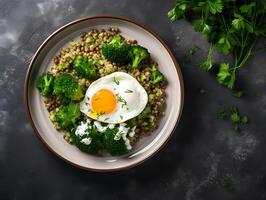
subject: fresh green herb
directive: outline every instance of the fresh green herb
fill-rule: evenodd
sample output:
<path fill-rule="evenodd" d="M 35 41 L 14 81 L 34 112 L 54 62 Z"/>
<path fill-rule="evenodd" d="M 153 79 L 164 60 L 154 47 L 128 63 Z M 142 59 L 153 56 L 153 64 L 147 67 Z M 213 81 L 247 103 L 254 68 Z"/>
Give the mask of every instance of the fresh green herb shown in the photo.
<path fill-rule="evenodd" d="M 186 18 L 186 13 L 194 13 L 192 21 L 195 31 L 202 33 L 211 44 L 207 58 L 200 66 L 202 69 L 209 70 L 213 67 L 213 55 L 216 48 L 219 51 L 223 54 L 233 54 L 234 62 L 230 65 L 225 63 L 220 65 L 219 71 L 217 75 L 217 81 L 221 84 L 231 89 L 235 86 L 237 72 L 241 69 L 252 55 L 253 55 L 256 42 L 259 37 L 265 37 L 266 35 L 265 19 L 266 5 L 265 1 L 257 0 L 244 1 L 240 0 L 229 1 L 227 0 L 208 0 L 204 1 L 196 0 L 176 0 L 172 9 L 168 12 L 168 16 L 171 21 L 174 21 L 178 19 Z"/>
<path fill-rule="evenodd" d="M 191 58 L 191 56 L 192 56 L 200 49 L 197 45 L 193 45 L 189 50 L 187 55 L 184 56 L 184 63 L 189 63 Z"/>
<path fill-rule="evenodd" d="M 248 122 L 248 117 L 246 116 L 242 116 L 241 121 L 242 124 L 247 124 Z"/>
<path fill-rule="evenodd" d="M 123 116 L 121 115 L 120 114 L 120 119 L 123 120 Z"/>
<path fill-rule="evenodd" d="M 122 109 L 126 104 L 127 106 L 127 101 L 117 93 L 116 95 L 118 102 L 121 102 Z"/>
<path fill-rule="evenodd" d="M 233 88 L 235 81 L 235 71 L 230 71 L 229 64 L 223 63 L 221 65 L 220 63 L 219 71 L 217 75 L 217 81 L 222 85 L 224 85 L 231 89 Z"/>
<path fill-rule="evenodd" d="M 244 92 L 242 91 L 233 91 L 232 95 L 235 97 L 239 98 L 243 96 Z"/>
<path fill-rule="evenodd" d="M 237 123 L 240 122 L 241 118 L 239 114 L 238 109 L 236 107 L 232 106 L 230 109 L 230 116 L 231 120 L 233 123 Z"/>
<path fill-rule="evenodd" d="M 113 82 L 115 82 L 118 86 L 120 82 L 115 78 L 117 77 L 115 77 L 113 78 Z"/>
<path fill-rule="evenodd" d="M 232 192 L 236 191 L 235 190 L 235 187 L 233 183 L 230 179 L 226 178 L 222 181 L 224 182 L 222 183 L 224 188 L 229 191 Z"/>
<path fill-rule="evenodd" d="M 133 91 L 128 89 L 125 91 L 123 92 L 127 93 L 133 93 Z"/>
<path fill-rule="evenodd" d="M 221 110 L 218 114 L 219 119 L 225 119 L 227 116 L 227 114 L 225 110 Z"/>
<path fill-rule="evenodd" d="M 106 121 L 110 119 L 110 117 L 107 117 L 103 120 Z"/>
<path fill-rule="evenodd" d="M 194 55 L 197 51 L 197 50 L 201 49 L 196 45 L 194 44 L 189 50 L 189 54 L 192 55 Z"/>
<path fill-rule="evenodd" d="M 248 117 L 246 115 L 242 116 L 240 115 L 238 110 L 235 106 L 231 106 L 228 111 L 224 110 L 221 110 L 218 115 L 220 119 L 224 119 L 228 116 L 229 116 L 233 126 L 234 130 L 238 132 L 240 131 L 240 126 L 242 125 L 246 125 L 248 122 Z"/>

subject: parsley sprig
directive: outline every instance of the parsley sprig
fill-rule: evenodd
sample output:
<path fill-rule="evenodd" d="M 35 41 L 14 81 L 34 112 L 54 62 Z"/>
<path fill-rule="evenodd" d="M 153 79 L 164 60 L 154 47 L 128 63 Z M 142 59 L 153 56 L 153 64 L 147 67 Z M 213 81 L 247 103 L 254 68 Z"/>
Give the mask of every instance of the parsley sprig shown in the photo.
<path fill-rule="evenodd" d="M 266 12 L 266 2 L 261 0 L 253 0 L 249 1 L 237 0 L 234 1 L 230 0 L 208 0 L 204 1 L 200 0 L 176 0 L 173 8 L 168 12 L 168 16 L 172 22 L 178 19 L 185 18 L 188 13 L 195 13 L 191 16 L 198 16 L 192 20 L 195 31 L 200 32 L 204 35 L 211 44 L 207 58 L 200 66 L 202 69 L 209 70 L 213 68 L 213 54 L 216 49 L 223 54 L 232 54 L 234 59 L 233 64 L 225 63 L 220 63 L 217 75 L 217 80 L 220 84 L 225 86 L 230 89 L 234 88 L 235 85 L 237 72 L 245 65 L 248 60 L 254 53 L 254 49 L 256 42 L 259 37 L 265 37 L 266 35 L 265 17 L 264 16 Z"/>
<path fill-rule="evenodd" d="M 248 124 L 249 120 L 247 116 L 245 115 L 240 115 L 238 108 L 234 106 L 231 106 L 228 110 L 228 111 L 223 109 L 218 113 L 218 117 L 221 119 L 231 118 L 229 119 L 231 120 L 234 130 L 238 132 L 240 131 L 240 125 L 244 125 Z"/>
<path fill-rule="evenodd" d="M 121 103 L 121 106 L 122 108 L 127 105 L 127 101 L 120 95 L 119 94 L 119 93 L 116 94 L 117 100 L 117 101 Z"/>

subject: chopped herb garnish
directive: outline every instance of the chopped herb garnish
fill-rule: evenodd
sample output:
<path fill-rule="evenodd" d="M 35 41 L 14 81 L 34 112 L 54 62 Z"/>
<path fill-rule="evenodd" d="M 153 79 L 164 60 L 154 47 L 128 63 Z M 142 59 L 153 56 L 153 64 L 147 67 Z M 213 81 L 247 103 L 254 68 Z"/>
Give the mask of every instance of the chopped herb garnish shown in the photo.
<path fill-rule="evenodd" d="M 117 80 L 116 79 L 114 76 L 113 81 L 114 82 L 115 82 L 118 86 L 120 82 Z"/>
<path fill-rule="evenodd" d="M 242 116 L 241 121 L 242 124 L 247 124 L 248 122 L 248 117 L 246 116 Z"/>
<path fill-rule="evenodd" d="M 240 122 L 240 118 L 241 119 L 237 108 L 233 106 L 233 107 L 230 108 L 230 116 L 231 120 L 233 123 L 237 123 Z"/>
<path fill-rule="evenodd" d="M 128 89 L 125 91 L 123 92 L 127 93 L 133 93 L 133 91 Z"/>
<path fill-rule="evenodd" d="M 196 45 L 193 45 L 189 50 L 187 55 L 184 56 L 184 63 L 189 63 L 191 58 L 191 56 L 193 56 L 197 51 L 197 50 L 201 49 Z"/>
<path fill-rule="evenodd" d="M 221 110 L 218 114 L 219 119 L 224 119 L 228 116 L 227 115 L 225 110 Z"/>
<path fill-rule="evenodd" d="M 189 50 L 189 54 L 192 55 L 194 55 L 197 51 L 197 50 L 201 49 L 196 45 L 194 44 Z"/>
<path fill-rule="evenodd" d="M 107 117 L 103 120 L 106 121 L 110 119 L 110 117 Z"/>
<path fill-rule="evenodd" d="M 123 103 L 121 104 L 122 108 L 126 105 L 127 105 L 127 101 L 123 98 L 117 93 L 116 95 L 117 97 L 118 102 L 119 102 Z"/>
<path fill-rule="evenodd" d="M 238 132 L 240 131 L 240 126 L 242 125 L 246 125 L 248 122 L 248 117 L 246 115 L 242 116 L 240 115 L 238 109 L 234 106 L 232 106 L 230 107 L 228 112 L 224 110 L 221 110 L 218 115 L 219 115 L 220 120 L 221 119 L 225 119 L 227 115 L 228 116 L 229 116 L 233 126 L 234 130 Z"/>
<path fill-rule="evenodd" d="M 242 91 L 233 91 L 232 95 L 235 97 L 239 98 L 243 96 L 244 92 Z"/>
<path fill-rule="evenodd" d="M 121 115 L 120 114 L 120 119 L 123 120 L 123 116 Z"/>
<path fill-rule="evenodd" d="M 223 187 L 227 190 L 231 192 L 235 191 L 235 187 L 232 181 L 227 178 L 226 177 L 223 181 Z"/>

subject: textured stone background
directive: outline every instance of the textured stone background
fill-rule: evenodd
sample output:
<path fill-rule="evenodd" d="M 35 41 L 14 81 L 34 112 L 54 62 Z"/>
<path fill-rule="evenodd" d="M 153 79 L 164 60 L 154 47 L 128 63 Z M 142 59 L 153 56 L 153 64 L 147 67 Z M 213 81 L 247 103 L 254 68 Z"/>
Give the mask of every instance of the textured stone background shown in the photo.
<path fill-rule="evenodd" d="M 266 103 L 265 82 L 266 78 L 265 51 L 254 56 L 241 72 L 239 80 L 241 86 L 247 94 L 239 100 L 232 97 L 229 91 L 216 83 L 214 76 L 198 69 L 197 65 L 207 54 L 208 45 L 201 35 L 194 32 L 190 24 L 184 21 L 172 23 L 167 19 L 166 14 L 171 7 L 172 1 L 154 0 L 139 1 L 135 0 L 35 0 L 0 0 L 0 7 L 0 142 L 0 199 L 98 199 L 183 199 L 187 200 L 218 199 L 248 199 L 266 199 L 266 159 L 265 155 L 266 149 Z M 177 59 L 180 63 L 184 77 L 185 85 L 185 106 L 181 122 L 169 143 L 159 154 L 135 169 L 118 173 L 108 174 L 100 174 L 83 171 L 65 163 L 50 153 L 41 143 L 34 134 L 25 114 L 23 103 L 23 81 L 27 67 L 31 57 L 45 38 L 62 25 L 83 16 L 92 16 L 101 14 L 121 15 L 131 18 L 148 26 L 158 33 L 174 51 Z M 220 106 L 237 105 L 242 113 L 250 116 L 250 123 L 240 134 L 236 134 L 232 129 L 230 122 L 222 121 L 217 119 L 217 113 Z M 194 42 L 201 48 L 190 64 L 182 64 L 182 59 Z M 233 181 L 236 191 L 229 192 L 223 188 L 222 181 L 226 177 Z M 206 88 L 206 95 L 198 95 L 198 87 Z M 260 92 L 262 96 L 256 97 L 255 92 Z M 222 60 L 220 56 L 216 54 L 216 60 Z M 260 40 L 260 45 L 265 44 L 265 40 Z"/>

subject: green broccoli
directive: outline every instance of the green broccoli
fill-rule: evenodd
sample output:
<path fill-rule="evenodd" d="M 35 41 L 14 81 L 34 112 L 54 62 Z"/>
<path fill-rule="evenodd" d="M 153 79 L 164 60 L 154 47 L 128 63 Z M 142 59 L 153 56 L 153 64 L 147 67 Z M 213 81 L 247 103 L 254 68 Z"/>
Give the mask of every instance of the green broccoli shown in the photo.
<path fill-rule="evenodd" d="M 57 112 L 53 112 L 50 116 L 51 121 L 54 122 L 58 122 L 59 126 L 63 129 L 71 130 L 76 124 L 80 118 L 81 116 L 80 108 L 79 104 L 70 103 L 69 105 L 62 105 Z"/>
<path fill-rule="evenodd" d="M 40 92 L 42 96 L 43 96 L 47 97 L 52 95 L 54 79 L 53 75 L 48 73 L 44 73 L 38 78 L 36 86 Z"/>
<path fill-rule="evenodd" d="M 80 136 L 76 135 L 75 132 L 76 128 L 71 131 L 71 135 L 73 139 L 73 142 L 81 151 L 92 154 L 96 154 L 100 151 L 99 150 L 103 148 L 102 133 L 98 132 L 96 127 L 94 126 L 90 129 L 88 129 L 86 130 L 87 134 Z M 84 141 L 84 139 L 90 142 L 87 144 L 81 141 Z"/>
<path fill-rule="evenodd" d="M 129 53 L 129 57 L 131 58 L 132 62 L 132 69 L 140 68 L 139 67 L 139 65 L 142 61 L 150 58 L 150 54 L 147 49 L 143 47 L 138 45 L 139 46 L 136 46 L 132 47 Z"/>
<path fill-rule="evenodd" d="M 107 129 L 104 134 L 104 140 L 103 138 L 104 145 L 106 149 L 110 154 L 114 156 L 119 155 L 121 155 L 127 153 L 128 151 L 124 141 L 122 137 L 121 136 L 119 140 L 116 140 L 114 139 L 116 134 L 119 132 L 118 128 L 115 128 L 111 129 Z"/>
<path fill-rule="evenodd" d="M 94 61 L 85 57 L 80 56 L 76 56 L 73 63 L 73 67 L 76 72 L 83 77 L 90 80 L 93 79 L 97 78 L 96 68 L 93 62 Z"/>
<path fill-rule="evenodd" d="M 156 84 L 160 82 L 164 81 L 165 78 L 161 72 L 157 69 L 155 64 L 152 65 L 152 71 L 151 69 L 152 74 L 151 81 L 152 84 Z"/>
<path fill-rule="evenodd" d="M 58 76 L 57 76 L 54 81 L 53 93 L 57 96 L 59 96 L 60 99 L 63 104 L 69 103 L 71 99 L 72 100 L 80 100 L 84 95 L 81 87 L 78 83 L 78 82 L 75 78 L 68 74 L 62 74 Z"/>
<path fill-rule="evenodd" d="M 106 44 L 102 46 L 102 53 L 107 60 L 114 62 L 125 62 L 129 60 L 128 54 L 130 50 L 130 45 L 127 44 L 121 36 L 114 36 L 110 43 Z"/>

